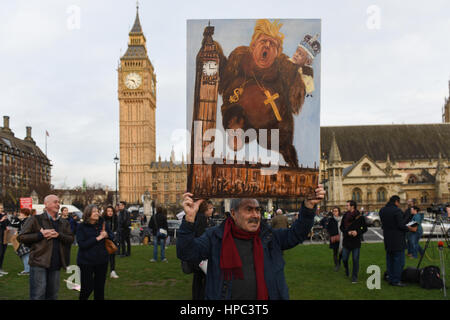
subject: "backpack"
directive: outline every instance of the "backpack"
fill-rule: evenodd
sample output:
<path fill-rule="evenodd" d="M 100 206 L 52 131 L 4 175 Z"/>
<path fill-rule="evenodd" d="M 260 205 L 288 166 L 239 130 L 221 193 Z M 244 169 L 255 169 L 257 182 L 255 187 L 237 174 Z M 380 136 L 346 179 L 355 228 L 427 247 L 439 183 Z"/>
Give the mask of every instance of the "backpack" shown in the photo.
<path fill-rule="evenodd" d="M 427 289 L 439 289 L 443 288 L 443 282 L 441 278 L 440 277 L 440 268 L 436 266 L 428 266 L 421 269 L 420 274 L 420 280 L 419 282 L 421 287 Z"/>
<path fill-rule="evenodd" d="M 412 267 L 408 267 L 402 271 L 401 280 L 403 282 L 408 283 L 406 282 L 413 283 L 419 283 L 420 279 L 420 273 L 421 269 L 419 269 Z"/>

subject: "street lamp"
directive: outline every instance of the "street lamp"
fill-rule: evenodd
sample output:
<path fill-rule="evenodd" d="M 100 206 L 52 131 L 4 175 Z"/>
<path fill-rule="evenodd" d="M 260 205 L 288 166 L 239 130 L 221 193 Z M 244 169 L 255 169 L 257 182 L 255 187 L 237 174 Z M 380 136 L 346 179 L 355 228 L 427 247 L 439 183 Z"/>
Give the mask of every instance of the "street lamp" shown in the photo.
<path fill-rule="evenodd" d="M 113 160 L 114 160 L 115 166 L 115 175 L 116 179 L 115 194 L 115 200 L 117 205 L 118 201 L 118 196 L 117 191 L 118 193 L 118 189 L 117 186 L 118 188 L 117 182 L 118 178 L 117 175 L 118 177 L 117 170 L 117 166 L 119 162 L 119 157 L 118 159 L 117 153 L 116 155 Z"/>

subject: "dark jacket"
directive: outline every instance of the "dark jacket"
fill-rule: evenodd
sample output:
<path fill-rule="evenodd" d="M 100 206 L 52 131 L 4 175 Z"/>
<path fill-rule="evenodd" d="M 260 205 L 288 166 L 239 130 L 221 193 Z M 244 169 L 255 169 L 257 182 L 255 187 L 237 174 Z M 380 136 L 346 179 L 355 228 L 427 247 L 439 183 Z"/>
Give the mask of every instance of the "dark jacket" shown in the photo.
<path fill-rule="evenodd" d="M 380 210 L 379 214 L 382 225 L 384 240 L 385 247 L 386 251 L 400 251 L 406 249 L 406 243 L 405 234 L 410 230 L 406 227 L 405 218 L 401 209 L 394 204 L 389 203 Z"/>
<path fill-rule="evenodd" d="M 361 247 L 362 236 L 367 230 L 367 226 L 364 218 L 361 213 L 358 212 L 355 218 L 351 222 L 349 226 L 345 229 L 344 222 L 347 216 L 351 212 L 346 212 L 342 218 L 341 223 L 340 229 L 343 235 L 343 247 L 347 249 L 355 249 Z M 357 236 L 353 237 L 348 234 L 349 231 L 357 231 Z"/>
<path fill-rule="evenodd" d="M 2 222 L 0 224 L 0 244 L 3 244 L 4 237 L 5 233 L 6 227 L 10 225 L 10 222 L 8 218 L 7 218 Z M 1 214 L 0 212 L 0 219 L 4 217 L 2 216 L 7 216 L 7 214 Z"/>
<path fill-rule="evenodd" d="M 273 218 L 271 219 L 271 223 L 272 229 L 278 229 L 287 228 L 289 227 L 288 222 L 288 220 L 286 216 L 281 214 L 282 215 L 277 215 Z"/>
<path fill-rule="evenodd" d="M 286 283 L 284 272 L 284 267 L 285 263 L 281 251 L 292 248 L 306 240 L 313 224 L 314 215 L 314 211 L 302 206 L 298 218 L 291 228 L 274 230 L 270 226 L 265 223 L 261 222 L 261 229 L 260 236 L 264 253 L 264 272 L 269 298 L 273 300 L 280 299 L 289 299 L 288 287 Z M 208 259 L 205 298 L 209 300 L 231 299 L 232 285 L 232 281 L 224 281 L 221 276 L 220 261 L 221 248 L 225 222 L 218 226 L 207 229 L 202 236 L 195 238 L 194 223 L 189 223 L 184 218 L 177 234 L 177 256 L 180 260 L 193 262 Z"/>
<path fill-rule="evenodd" d="M 125 230 L 129 230 L 129 228 L 131 225 L 131 216 L 128 210 L 124 209 L 125 210 L 119 211 L 118 220 L 118 225 L 119 231 Z"/>
<path fill-rule="evenodd" d="M 334 217 L 330 217 L 326 226 L 326 229 L 331 238 L 331 237 L 339 234 L 339 227 L 338 222 Z M 339 246 L 339 241 L 337 242 L 331 243 L 331 239 L 330 238 L 330 243 L 329 247 L 332 248 L 338 248 Z"/>
<path fill-rule="evenodd" d="M 77 234 L 77 240 L 79 248 L 78 252 L 77 261 L 77 265 L 90 265 L 103 264 L 107 263 L 109 258 L 109 254 L 106 249 L 105 244 L 105 239 L 97 241 L 96 237 L 99 236 L 101 231 L 103 227 L 103 218 L 100 218 L 96 224 L 86 223 L 80 223 L 78 227 Z M 108 239 L 114 240 L 114 236 L 109 228 L 105 223 L 105 230 L 108 234 Z"/>
<path fill-rule="evenodd" d="M 118 228 L 118 218 L 116 214 L 115 214 L 111 217 L 104 216 L 104 220 L 106 224 L 113 233 L 117 232 Z"/>
<path fill-rule="evenodd" d="M 167 217 L 161 213 L 157 213 L 151 217 L 148 227 L 152 230 L 152 233 L 155 237 L 157 234 L 157 232 L 159 228 L 164 228 L 162 229 L 168 230 L 168 228 Z M 156 218 L 156 222 L 155 220 Z"/>
<path fill-rule="evenodd" d="M 41 227 L 44 229 L 54 229 L 53 225 L 45 211 L 40 215 L 30 216 L 24 224 L 18 236 L 18 241 L 28 246 L 31 246 L 31 251 L 29 259 L 29 265 L 44 268 L 49 268 L 50 266 L 53 248 L 53 241 L 46 240 L 40 231 Z M 74 236 L 71 231 L 68 221 L 60 218 L 58 218 L 58 227 L 59 233 L 61 265 L 63 268 L 67 267 L 68 261 L 66 261 L 67 251 L 74 240 Z"/>

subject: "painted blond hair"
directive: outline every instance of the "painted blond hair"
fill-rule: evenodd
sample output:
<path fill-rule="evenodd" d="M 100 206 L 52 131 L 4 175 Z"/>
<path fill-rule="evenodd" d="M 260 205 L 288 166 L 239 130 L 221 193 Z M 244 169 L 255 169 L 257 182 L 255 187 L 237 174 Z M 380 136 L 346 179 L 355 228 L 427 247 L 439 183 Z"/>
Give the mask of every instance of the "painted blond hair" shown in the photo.
<path fill-rule="evenodd" d="M 260 35 L 264 34 L 278 40 L 280 49 L 278 52 L 278 56 L 283 50 L 283 46 L 284 34 L 278 31 L 284 25 L 276 20 L 272 23 L 267 19 L 257 19 L 255 26 L 254 31 L 250 45 L 251 47 Z"/>

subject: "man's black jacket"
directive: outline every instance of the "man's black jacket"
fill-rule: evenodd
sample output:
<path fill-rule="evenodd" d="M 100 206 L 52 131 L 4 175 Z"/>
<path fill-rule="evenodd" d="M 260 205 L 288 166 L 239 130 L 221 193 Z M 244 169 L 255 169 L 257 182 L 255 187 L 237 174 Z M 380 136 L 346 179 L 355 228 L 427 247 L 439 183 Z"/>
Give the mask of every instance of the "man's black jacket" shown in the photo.
<path fill-rule="evenodd" d="M 405 219 L 401 209 L 394 204 L 389 203 L 379 211 L 379 215 L 381 220 L 383 232 L 384 240 L 385 247 L 386 251 L 400 251 L 406 249 L 406 242 L 405 235 L 409 230 L 405 223 Z"/>

